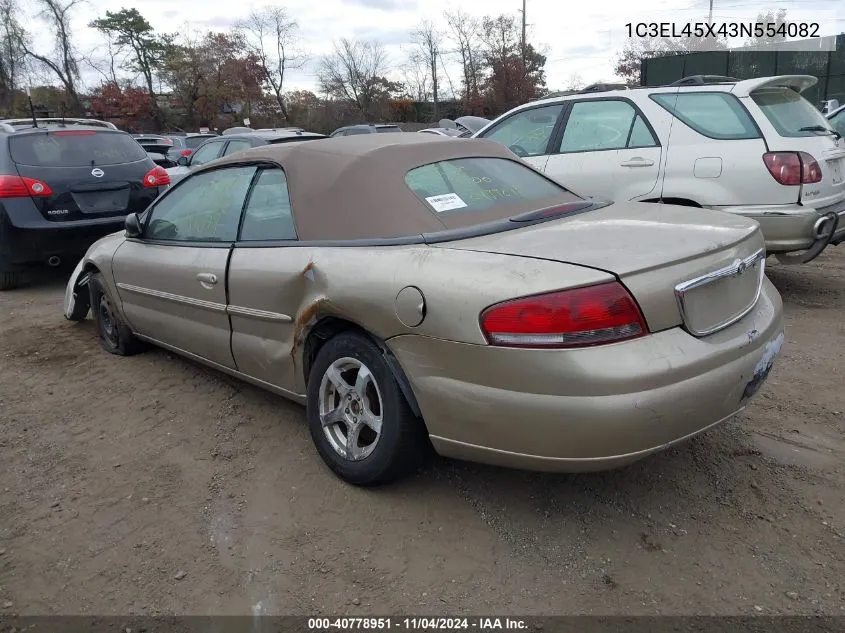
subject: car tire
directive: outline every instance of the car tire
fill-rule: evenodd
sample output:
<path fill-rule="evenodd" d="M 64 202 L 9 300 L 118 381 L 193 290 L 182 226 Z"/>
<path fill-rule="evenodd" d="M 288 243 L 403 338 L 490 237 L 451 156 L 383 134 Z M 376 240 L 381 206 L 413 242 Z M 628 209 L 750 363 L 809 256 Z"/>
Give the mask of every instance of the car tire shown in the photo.
<path fill-rule="evenodd" d="M 8 272 L 0 272 L 0 291 L 12 290 L 20 287 L 23 281 L 23 274 L 19 271 L 12 271 Z"/>
<path fill-rule="evenodd" d="M 381 349 L 366 335 L 355 332 L 344 332 L 329 340 L 319 351 L 310 369 L 307 392 L 307 417 L 311 436 L 322 459 L 337 476 L 354 485 L 371 486 L 389 483 L 410 473 L 421 465 L 428 453 L 429 442 L 424 424 L 412 411 L 393 373 L 385 360 Z M 350 433 L 355 435 L 350 443 Z"/>
<path fill-rule="evenodd" d="M 110 353 L 123 356 L 133 355 L 141 351 L 144 347 L 142 342 L 134 336 L 130 329 L 124 324 L 120 316 L 115 310 L 101 274 L 97 273 L 92 275 L 88 284 L 89 288 L 91 311 L 97 328 L 98 338 L 103 349 Z"/>

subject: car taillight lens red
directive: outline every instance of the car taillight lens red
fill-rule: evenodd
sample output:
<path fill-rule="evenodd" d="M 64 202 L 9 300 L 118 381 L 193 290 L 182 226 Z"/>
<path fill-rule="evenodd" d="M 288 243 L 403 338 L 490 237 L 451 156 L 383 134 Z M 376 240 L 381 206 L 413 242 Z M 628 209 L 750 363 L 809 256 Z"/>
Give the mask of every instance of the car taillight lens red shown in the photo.
<path fill-rule="evenodd" d="M 42 181 L 35 179 L 11 175 L 0 175 L 0 198 L 15 198 L 32 196 L 35 197 L 44 197 L 52 195 L 52 191 L 50 187 Z"/>
<path fill-rule="evenodd" d="M 525 297 L 497 304 L 486 309 L 481 315 L 481 327 L 491 345 L 511 347 L 557 348 L 579 347 L 603 344 L 632 339 L 645 335 L 648 331 L 644 318 L 634 299 L 619 282 L 611 282 L 598 285 Z"/>
<path fill-rule="evenodd" d="M 783 185 L 796 186 L 802 184 L 812 184 L 822 181 L 822 172 L 820 166 L 813 156 L 805 152 L 770 152 L 763 155 L 764 163 L 777 182 Z"/>
<path fill-rule="evenodd" d="M 192 154 L 192 150 L 190 149 L 182 149 L 180 152 L 180 156 L 186 157 L 191 155 Z"/>
<path fill-rule="evenodd" d="M 145 175 L 143 181 L 145 187 L 156 187 L 169 185 L 171 181 L 169 175 L 164 168 L 160 166 L 156 166 Z"/>

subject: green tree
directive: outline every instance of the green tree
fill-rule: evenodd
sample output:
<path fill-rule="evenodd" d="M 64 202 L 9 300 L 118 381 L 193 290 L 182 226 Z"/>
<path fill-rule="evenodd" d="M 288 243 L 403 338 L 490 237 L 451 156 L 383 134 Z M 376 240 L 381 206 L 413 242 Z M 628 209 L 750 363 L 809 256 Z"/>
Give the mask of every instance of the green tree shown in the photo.
<path fill-rule="evenodd" d="M 147 20 L 135 8 L 125 9 L 116 12 L 106 11 L 105 16 L 91 22 L 89 26 L 99 31 L 109 38 L 126 56 L 127 68 L 140 74 L 154 107 L 154 118 L 160 127 L 164 125 L 164 117 L 156 102 L 156 94 L 154 84 L 155 77 L 162 68 L 164 59 L 171 45 L 172 38 L 167 35 L 157 34 Z"/>

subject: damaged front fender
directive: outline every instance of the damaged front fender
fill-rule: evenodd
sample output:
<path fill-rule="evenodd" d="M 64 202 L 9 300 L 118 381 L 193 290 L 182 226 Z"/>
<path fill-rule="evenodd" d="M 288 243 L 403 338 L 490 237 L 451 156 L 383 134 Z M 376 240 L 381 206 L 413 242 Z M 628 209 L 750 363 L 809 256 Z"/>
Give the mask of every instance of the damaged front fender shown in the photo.
<path fill-rule="evenodd" d="M 87 284 L 91 276 L 91 271 L 85 271 L 86 262 L 84 257 L 76 266 L 67 283 L 64 299 L 63 312 L 66 319 L 79 322 L 85 319 L 90 309 L 90 301 Z"/>

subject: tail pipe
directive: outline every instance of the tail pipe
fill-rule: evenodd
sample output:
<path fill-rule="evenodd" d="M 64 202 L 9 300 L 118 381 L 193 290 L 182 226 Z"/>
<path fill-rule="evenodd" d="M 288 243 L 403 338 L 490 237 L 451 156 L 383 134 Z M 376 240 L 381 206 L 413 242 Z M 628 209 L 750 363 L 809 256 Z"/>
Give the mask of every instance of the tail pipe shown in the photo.
<path fill-rule="evenodd" d="M 52 267 L 59 267 L 62 262 L 61 258 L 58 256 L 52 256 L 47 259 L 47 264 Z"/>

